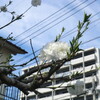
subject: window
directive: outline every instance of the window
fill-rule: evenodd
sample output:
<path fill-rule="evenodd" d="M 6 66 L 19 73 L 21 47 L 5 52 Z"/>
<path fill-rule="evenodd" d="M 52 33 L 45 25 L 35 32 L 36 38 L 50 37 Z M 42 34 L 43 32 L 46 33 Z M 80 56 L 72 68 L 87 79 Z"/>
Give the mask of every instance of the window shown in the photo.
<path fill-rule="evenodd" d="M 52 95 L 52 92 L 46 92 L 48 93 L 39 94 L 38 97 L 41 98 L 48 97 Z"/>
<path fill-rule="evenodd" d="M 34 95 L 32 96 L 30 96 L 26 99 L 29 100 L 36 100 L 36 96 Z"/>
<path fill-rule="evenodd" d="M 85 63 L 85 67 L 95 64 L 97 62 L 94 60 L 89 60 L 91 61 L 86 61 Z M 79 68 L 83 66 L 83 65 L 84 64 L 81 63 L 73 65 L 73 69 Z"/>
<path fill-rule="evenodd" d="M 96 75 L 96 70 L 93 70 L 85 73 L 85 77 L 89 77 L 93 75 Z M 78 76 L 74 78 L 74 80 L 77 79 L 83 78 L 83 74 L 82 74 L 78 75 Z"/>
<path fill-rule="evenodd" d="M 64 82 L 64 80 L 58 80 L 60 79 L 56 80 L 56 84 L 59 84 Z"/>
<path fill-rule="evenodd" d="M 84 56 L 90 55 L 95 53 L 95 49 L 91 49 L 89 50 L 84 52 Z"/>
<path fill-rule="evenodd" d="M 82 53 L 78 53 L 73 59 L 76 59 L 82 57 Z"/>
<path fill-rule="evenodd" d="M 74 100 L 84 100 L 84 99 L 83 95 L 82 97 L 76 97 L 72 99 Z M 86 100 L 90 100 L 92 99 L 88 99 Z"/>
<path fill-rule="evenodd" d="M 69 71 L 69 67 L 67 67 L 59 69 L 56 73 L 57 74 Z"/>
<path fill-rule="evenodd" d="M 96 72 L 96 70 L 91 70 L 93 71 L 90 71 L 86 73 L 85 72 L 85 77 L 90 77 L 88 76 L 96 75 L 97 70 Z"/>
<path fill-rule="evenodd" d="M 86 51 L 84 51 L 84 56 L 90 55 L 95 53 L 95 49 L 94 48 Z M 72 59 L 76 59 L 82 57 L 82 53 L 80 53 L 76 54 L 76 56 Z"/>
<path fill-rule="evenodd" d="M 86 85 L 86 89 L 92 88 L 92 83 L 87 83 Z"/>
<path fill-rule="evenodd" d="M 56 95 L 61 94 L 67 93 L 68 92 L 67 89 L 68 88 L 64 89 L 56 90 L 55 93 Z"/>
<path fill-rule="evenodd" d="M 87 95 L 86 98 L 88 100 L 93 100 L 93 95 Z"/>
<path fill-rule="evenodd" d="M 77 64 L 73 65 L 73 69 L 79 68 L 83 66 L 82 63 Z"/>
<path fill-rule="evenodd" d="M 86 62 L 85 61 L 85 66 L 89 66 L 95 64 L 97 62 L 95 60 L 91 60 Z"/>
<path fill-rule="evenodd" d="M 45 83 L 41 86 L 42 88 L 52 85 L 52 82 L 47 82 Z"/>

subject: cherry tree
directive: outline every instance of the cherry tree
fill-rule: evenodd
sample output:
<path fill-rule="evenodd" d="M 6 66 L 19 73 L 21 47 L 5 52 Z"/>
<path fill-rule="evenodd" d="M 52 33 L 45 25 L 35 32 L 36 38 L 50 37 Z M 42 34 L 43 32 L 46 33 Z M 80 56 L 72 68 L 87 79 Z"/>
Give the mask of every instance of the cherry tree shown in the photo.
<path fill-rule="evenodd" d="M 82 42 L 81 40 L 80 42 L 80 38 L 84 35 L 82 34 L 88 29 L 88 25 L 89 25 L 90 21 L 89 19 L 91 15 L 86 15 L 88 14 L 84 13 L 84 18 L 82 22 L 79 21 L 77 27 L 77 35 L 71 40 L 70 40 L 69 44 L 65 42 L 60 41 L 61 36 L 64 31 L 64 28 L 62 28 L 61 34 L 58 35 L 54 41 L 54 42 L 47 43 L 41 50 L 39 55 L 34 57 L 28 61 L 22 64 L 18 65 L 13 64 L 15 65 L 4 66 L 0 66 L 0 84 L 5 84 L 9 86 L 13 86 L 17 88 L 23 92 L 24 94 L 28 95 L 31 90 L 31 92 L 40 93 L 35 89 L 41 88 L 42 85 L 49 80 L 51 81 L 55 79 L 51 77 L 57 70 L 58 70 L 67 62 L 74 58 L 78 51 L 83 50 L 79 48 Z M 13 71 L 17 70 L 17 68 L 18 66 L 23 67 L 29 63 L 30 62 L 35 61 L 33 60 L 37 61 L 37 65 L 35 66 L 29 71 L 25 73 L 20 76 L 16 76 L 16 75 L 12 77 L 9 77 L 9 75 L 12 75 Z M 22 19 L 23 16 L 25 12 L 20 15 L 16 15 L 14 11 L 10 13 L 7 8 L 13 2 L 9 1 L 9 4 L 8 4 L 4 6 L 0 7 L 0 12 L 4 12 L 4 13 L 8 12 L 12 15 L 11 21 L 5 25 L 1 27 L 0 28 L 1 29 L 2 29 L 13 23 L 18 20 Z M 71 79 L 76 77 L 81 73 L 77 73 L 75 74 L 71 73 L 70 78 L 69 76 L 58 78 L 58 80 L 62 80 L 61 79 L 67 82 L 71 80 Z M 36 7 L 40 5 L 41 5 L 41 0 L 32 0 L 31 5 L 32 3 L 32 6 Z M 77 82 L 75 86 L 76 87 L 77 87 L 77 83 L 81 88 L 80 88 L 83 92 L 83 83 L 81 82 Z M 43 69 L 47 69 L 45 68 L 49 68 L 47 72 L 42 72 Z M 69 92 L 72 91 L 75 91 L 70 88 L 69 87 Z M 26 78 L 31 75 L 33 77 L 31 78 Z M 13 37 L 9 37 L 9 39 L 13 40 Z M 37 58 L 39 59 L 39 63 L 38 64 Z M 51 87 L 53 89 L 58 87 Z M 32 48 L 32 44 L 30 42 L 30 44 Z M 33 54 L 35 55 L 34 51 L 33 49 Z M 11 61 L 11 58 L 8 60 Z M 68 87 L 70 86 L 66 86 L 66 88 Z M 37 71 L 37 74 L 33 74 L 36 73 Z M 74 94 L 72 92 L 70 93 Z M 26 11 L 28 11 L 27 9 Z M 7 39 L 8 41 L 8 38 Z"/>

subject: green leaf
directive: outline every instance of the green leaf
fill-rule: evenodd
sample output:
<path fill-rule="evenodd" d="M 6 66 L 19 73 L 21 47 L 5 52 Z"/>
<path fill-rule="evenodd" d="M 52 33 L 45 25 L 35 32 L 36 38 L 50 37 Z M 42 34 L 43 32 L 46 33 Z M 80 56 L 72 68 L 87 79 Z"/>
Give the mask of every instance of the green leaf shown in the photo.
<path fill-rule="evenodd" d="M 91 15 L 92 14 L 86 15 L 88 14 L 84 13 L 84 18 L 83 22 L 85 23 L 85 22 L 89 21 L 89 19 Z"/>
<path fill-rule="evenodd" d="M 70 40 L 70 47 L 71 45 L 70 50 L 70 54 L 72 54 L 72 56 L 75 55 L 79 50 L 80 52 L 79 46 L 81 45 L 82 41 L 79 42 L 79 39 L 82 37 L 84 32 L 88 29 L 88 26 L 90 23 L 89 17 L 90 19 L 91 14 L 89 15 L 88 16 L 85 12 L 84 14 L 84 18 L 83 22 L 80 22 L 79 20 L 78 24 L 77 29 L 78 27 L 78 32 L 75 38 L 74 36 L 71 42 Z"/>
<path fill-rule="evenodd" d="M 63 26 L 61 33 L 57 36 L 56 37 L 55 41 L 54 39 L 55 42 L 59 41 L 61 37 L 63 32 L 64 32 L 65 28 Z"/>
<path fill-rule="evenodd" d="M 62 30 L 62 34 L 65 30 L 65 29 L 63 26 Z"/>
<path fill-rule="evenodd" d="M 78 29 L 81 29 L 81 24 L 79 20 L 78 27 L 77 25 Z"/>

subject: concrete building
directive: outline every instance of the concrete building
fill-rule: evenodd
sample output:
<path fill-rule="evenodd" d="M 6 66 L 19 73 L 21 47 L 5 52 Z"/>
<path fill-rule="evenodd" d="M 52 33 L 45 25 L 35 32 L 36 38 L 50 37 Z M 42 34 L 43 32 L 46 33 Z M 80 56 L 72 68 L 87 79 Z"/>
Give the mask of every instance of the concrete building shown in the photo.
<path fill-rule="evenodd" d="M 42 85 L 42 88 L 41 88 L 37 90 L 43 94 L 37 95 L 36 96 L 33 92 L 28 95 L 25 100 L 100 100 L 100 70 L 99 71 L 100 63 L 100 49 L 96 48 L 90 48 L 78 53 L 70 62 L 68 62 L 57 71 L 53 76 L 54 77 L 63 77 L 61 76 L 65 77 L 69 75 L 71 74 L 69 73 L 77 72 L 77 71 L 82 73 L 76 77 L 72 81 L 68 82 L 64 82 L 64 81 L 60 79 L 61 80 L 55 80 L 52 82 L 48 82 Z M 81 96 L 77 96 L 70 93 L 69 93 L 67 88 L 58 88 L 54 90 L 51 89 L 45 88 L 46 86 L 50 87 L 51 86 L 60 86 L 62 84 L 63 87 L 67 86 L 69 83 L 73 85 L 78 81 L 83 81 L 84 83 L 84 92 Z M 31 67 L 23 69 L 23 72 L 25 72 L 33 67 Z M 21 94 L 21 98 L 23 99 L 20 100 L 24 100 L 23 97 L 23 94 Z M 85 93 L 86 92 L 88 93 Z"/>
<path fill-rule="evenodd" d="M 23 54 L 28 53 L 26 51 L 15 45 L 5 39 L 1 37 L 0 38 L 0 64 L 1 68 L 3 64 L 3 67 L 5 65 L 9 65 L 9 62 L 7 62 L 7 60 L 10 56 L 12 53 L 14 55 L 19 54 Z M 1 85 L 0 88 L 0 100 L 4 100 L 5 90 L 5 85 Z M 6 62 L 8 63 L 4 63 L 5 62 Z"/>

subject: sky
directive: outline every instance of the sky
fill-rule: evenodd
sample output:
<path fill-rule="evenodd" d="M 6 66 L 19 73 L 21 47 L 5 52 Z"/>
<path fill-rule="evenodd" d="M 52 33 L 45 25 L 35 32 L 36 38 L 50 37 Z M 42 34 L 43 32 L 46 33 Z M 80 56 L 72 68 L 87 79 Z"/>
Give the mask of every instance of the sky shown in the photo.
<path fill-rule="evenodd" d="M 34 50 L 35 51 L 39 51 L 39 49 L 49 42 L 54 41 L 56 36 L 61 33 L 62 27 L 66 28 L 65 29 L 65 30 L 60 41 L 63 41 L 69 43 L 69 39 L 70 41 L 77 33 L 77 28 L 76 28 L 79 20 L 82 21 L 84 14 L 84 12 L 88 14 L 92 14 L 91 19 L 90 17 L 91 22 L 89 26 L 89 29 L 86 31 L 81 39 L 83 43 L 86 42 L 88 43 L 86 43 L 80 46 L 83 49 L 85 49 L 93 47 L 100 48 L 99 41 L 100 40 L 99 38 L 94 40 L 90 42 L 87 42 L 88 41 L 94 38 L 99 37 L 100 37 L 100 12 L 99 7 L 100 9 L 100 0 L 42 0 L 41 5 L 36 7 L 31 7 L 31 1 L 32 0 L 11 0 L 13 1 L 11 5 L 8 7 L 8 11 L 15 11 L 17 16 L 18 15 L 19 15 L 26 11 L 30 6 L 31 8 L 25 13 L 23 18 L 13 23 L 1 30 L 0 31 L 0 35 L 5 38 L 11 33 L 13 33 L 12 36 L 17 40 L 15 41 L 11 41 L 15 44 L 28 52 L 28 54 L 14 56 L 15 61 L 12 63 L 19 64 L 20 64 L 28 60 L 33 57 L 32 51 L 29 40 L 30 40 L 31 38 Z M 10 21 L 12 16 L 8 13 L 1 12 L 0 15 L 0 26 L 2 26 L 6 24 Z M 0 6 L 2 6 L 8 3 L 10 1 L 8 0 L 0 0 Z M 34 65 L 34 62 L 31 62 L 33 63 L 28 66 L 30 66 Z M 36 56 L 38 53 L 40 52 L 36 52 Z M 74 28 L 75 28 L 75 30 L 71 30 Z"/>

